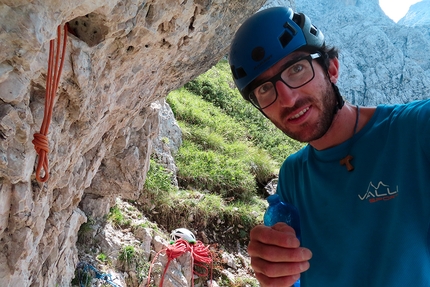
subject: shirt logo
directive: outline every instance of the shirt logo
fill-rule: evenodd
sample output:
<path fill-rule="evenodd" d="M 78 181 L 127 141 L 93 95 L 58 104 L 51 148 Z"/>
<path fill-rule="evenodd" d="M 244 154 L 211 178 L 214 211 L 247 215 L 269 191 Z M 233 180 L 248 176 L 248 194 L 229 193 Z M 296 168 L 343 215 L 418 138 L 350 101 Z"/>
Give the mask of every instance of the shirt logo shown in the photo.
<path fill-rule="evenodd" d="M 371 181 L 369 184 L 366 192 L 362 197 L 359 193 L 358 197 L 363 201 L 364 200 L 368 200 L 370 203 L 374 203 L 380 201 L 387 201 L 397 197 L 398 193 L 398 186 L 395 186 L 395 188 L 391 188 L 389 185 L 385 184 L 381 181 L 375 186 Z"/>

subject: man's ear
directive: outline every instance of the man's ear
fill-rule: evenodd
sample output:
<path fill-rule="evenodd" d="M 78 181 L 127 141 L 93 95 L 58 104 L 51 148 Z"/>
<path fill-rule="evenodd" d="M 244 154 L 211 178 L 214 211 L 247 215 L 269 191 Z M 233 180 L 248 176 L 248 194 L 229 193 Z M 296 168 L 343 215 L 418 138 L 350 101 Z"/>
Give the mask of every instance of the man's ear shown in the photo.
<path fill-rule="evenodd" d="M 339 62 L 338 58 L 334 57 L 336 58 L 330 59 L 330 64 L 328 70 L 329 78 L 330 76 L 330 81 L 334 84 L 336 84 L 339 76 Z"/>

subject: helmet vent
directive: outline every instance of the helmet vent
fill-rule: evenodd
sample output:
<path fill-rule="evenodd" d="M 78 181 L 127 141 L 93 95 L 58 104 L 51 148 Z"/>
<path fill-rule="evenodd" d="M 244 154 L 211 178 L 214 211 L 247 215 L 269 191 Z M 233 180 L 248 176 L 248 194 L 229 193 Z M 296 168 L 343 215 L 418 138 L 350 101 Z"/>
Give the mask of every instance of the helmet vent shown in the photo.
<path fill-rule="evenodd" d="M 292 35 L 295 35 L 297 33 L 296 29 L 292 26 L 289 24 L 291 23 L 285 22 L 283 26 L 284 28 L 289 30 Z"/>
<path fill-rule="evenodd" d="M 303 28 L 303 25 L 305 21 L 305 18 L 303 14 L 301 13 L 294 13 L 292 21 L 293 20 L 299 27 Z"/>
<path fill-rule="evenodd" d="M 316 36 L 317 34 L 317 28 L 313 25 L 311 25 L 310 32 L 312 34 Z"/>
<path fill-rule="evenodd" d="M 233 75 L 236 80 L 247 76 L 247 73 L 245 71 L 242 67 L 240 67 L 236 69 L 235 66 L 231 66 L 231 70 Z"/>
<path fill-rule="evenodd" d="M 293 36 L 289 33 L 287 31 L 283 31 L 285 32 L 279 37 L 279 40 L 283 48 L 285 48 L 293 38 Z"/>

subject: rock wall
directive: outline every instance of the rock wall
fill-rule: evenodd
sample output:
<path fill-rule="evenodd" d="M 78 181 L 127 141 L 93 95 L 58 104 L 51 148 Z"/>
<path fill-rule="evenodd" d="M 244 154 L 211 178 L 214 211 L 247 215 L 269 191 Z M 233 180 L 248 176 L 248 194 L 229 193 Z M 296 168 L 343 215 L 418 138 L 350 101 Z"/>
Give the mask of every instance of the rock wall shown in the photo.
<path fill-rule="evenodd" d="M 226 54 L 232 35 L 244 18 L 259 9 L 265 1 L 191 0 L 91 0 L 54 1 L 50 0 L 0 0 L 0 89 L 1 93 L 0 114 L 0 286 L 69 286 L 77 261 L 76 241 L 78 229 L 88 216 L 104 216 L 117 196 L 128 199 L 136 199 L 144 183 L 152 147 L 152 140 L 158 135 L 159 111 L 168 92 L 180 86 L 208 69 Z M 56 38 L 56 28 L 66 23 L 70 24 L 64 65 L 48 135 L 49 143 L 49 180 L 43 184 L 35 180 L 34 169 L 37 158 L 32 142 L 33 134 L 39 132 L 43 117 L 50 40 Z"/>

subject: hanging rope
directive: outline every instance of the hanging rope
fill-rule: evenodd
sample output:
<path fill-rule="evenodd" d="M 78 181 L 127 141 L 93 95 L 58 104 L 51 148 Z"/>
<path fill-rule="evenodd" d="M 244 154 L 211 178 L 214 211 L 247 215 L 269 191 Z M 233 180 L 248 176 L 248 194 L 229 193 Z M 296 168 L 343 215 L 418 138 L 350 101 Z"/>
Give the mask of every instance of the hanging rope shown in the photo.
<path fill-rule="evenodd" d="M 208 271 L 207 264 L 211 263 L 212 261 L 211 253 L 209 249 L 209 246 L 205 246 L 201 241 L 197 241 L 193 244 L 191 244 L 187 241 L 183 239 L 177 239 L 175 243 L 160 251 L 156 254 L 154 258 L 150 267 L 149 272 L 147 283 L 147 287 L 149 287 L 151 277 L 150 276 L 153 265 L 158 256 L 161 252 L 165 252 L 168 258 L 168 261 L 165 267 L 161 278 L 159 287 L 163 287 L 163 281 L 169 265 L 172 260 L 177 258 L 187 252 L 191 252 L 191 266 L 194 274 L 201 276 L 207 276 L 209 272 Z M 202 274 L 195 271 L 193 266 L 199 266 L 206 270 L 206 272 Z M 194 286 L 194 281 L 192 277 L 191 280 L 192 286 Z M 212 267 L 211 269 L 211 287 L 212 285 Z"/>
<path fill-rule="evenodd" d="M 49 126 L 51 121 L 56 91 L 58 87 L 64 61 L 66 49 L 67 33 L 67 23 L 64 27 L 63 43 L 61 53 L 61 61 L 60 58 L 61 34 L 61 29 L 58 25 L 57 32 L 57 43 L 55 51 L 54 50 L 55 39 L 50 41 L 50 45 L 46 86 L 45 99 L 44 116 L 40 131 L 40 132 L 34 134 L 34 138 L 32 142 L 38 155 L 38 163 L 36 169 L 36 179 L 40 182 L 46 182 L 49 177 L 48 155 L 49 149 L 49 142 L 47 137 Z M 42 178 L 40 174 L 43 167 L 44 175 Z"/>

